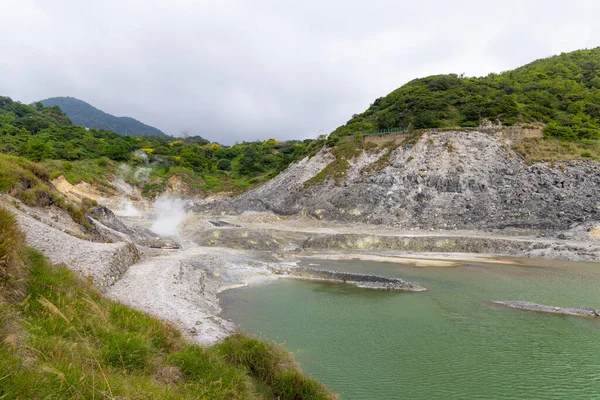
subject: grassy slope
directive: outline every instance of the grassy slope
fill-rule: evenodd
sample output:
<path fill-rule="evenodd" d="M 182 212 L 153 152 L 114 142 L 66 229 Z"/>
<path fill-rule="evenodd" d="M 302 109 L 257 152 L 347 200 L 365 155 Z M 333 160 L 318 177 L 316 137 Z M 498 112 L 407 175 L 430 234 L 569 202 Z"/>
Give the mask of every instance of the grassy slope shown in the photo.
<path fill-rule="evenodd" d="M 84 281 L 64 267 L 49 265 L 42 255 L 24 246 L 23 239 L 12 216 L 0 208 L 0 398 L 117 398 L 246 399 L 327 399 L 333 397 L 321 385 L 301 374 L 288 354 L 279 347 L 239 335 L 234 335 L 221 344 L 208 348 L 186 343 L 176 329 L 150 316 L 104 298 Z"/>
<path fill-rule="evenodd" d="M 48 169 L 41 165 L 22 158 L 0 154 L 0 193 L 5 193 L 17 198 L 27 205 L 32 206 L 44 207 L 52 205 L 56 206 L 65 210 L 70 214 L 73 220 L 87 228 L 91 227 L 86 220 L 86 213 L 89 207 L 96 206 L 95 202 L 85 198 L 80 204 L 76 205 L 70 202 L 49 183 L 50 176 Z"/>

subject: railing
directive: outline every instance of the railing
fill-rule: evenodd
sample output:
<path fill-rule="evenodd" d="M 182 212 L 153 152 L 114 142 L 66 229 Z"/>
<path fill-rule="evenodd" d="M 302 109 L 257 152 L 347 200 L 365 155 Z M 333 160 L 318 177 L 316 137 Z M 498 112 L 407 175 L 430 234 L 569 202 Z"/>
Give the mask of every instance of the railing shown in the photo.
<path fill-rule="evenodd" d="M 407 133 L 409 132 L 407 128 L 388 128 L 390 129 L 374 130 L 366 131 L 362 131 L 354 133 L 354 134 L 365 135 L 384 135 L 402 133 Z"/>
<path fill-rule="evenodd" d="M 483 129 L 479 127 L 445 127 L 443 128 L 422 128 L 410 130 L 407 128 L 393 128 L 378 130 L 362 131 L 356 132 L 347 136 L 361 135 L 359 136 L 368 135 L 379 135 L 398 134 L 407 133 L 422 132 L 426 131 L 431 132 L 461 131 L 479 131 Z"/>

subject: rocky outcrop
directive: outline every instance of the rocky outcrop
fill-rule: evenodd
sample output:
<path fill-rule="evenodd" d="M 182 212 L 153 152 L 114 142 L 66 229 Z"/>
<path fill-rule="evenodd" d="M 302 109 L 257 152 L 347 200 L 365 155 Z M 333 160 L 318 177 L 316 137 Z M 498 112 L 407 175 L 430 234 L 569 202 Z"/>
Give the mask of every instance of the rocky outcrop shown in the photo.
<path fill-rule="evenodd" d="M 132 241 L 155 240 L 157 236 L 147 229 L 135 226 L 131 226 L 127 225 L 108 208 L 104 206 L 99 206 L 90 211 L 91 222 L 95 224 L 100 232 L 108 236 L 115 236 L 119 240 Z M 97 223 L 101 224 L 99 227 Z"/>
<path fill-rule="evenodd" d="M 132 243 L 123 242 L 113 243 L 104 243 L 88 241 L 74 236 L 65 229 L 59 229 L 55 226 L 50 225 L 30 209 L 22 205 L 15 207 L 5 205 L 16 217 L 20 227 L 25 234 L 27 245 L 43 253 L 52 264 L 63 264 L 77 272 L 82 276 L 90 279 L 101 291 L 105 291 L 123 276 L 129 267 L 140 260 L 140 255 L 136 246 Z"/>
<path fill-rule="evenodd" d="M 600 317 L 600 311 L 590 307 L 579 307 L 565 308 L 540 304 L 524 301 L 494 301 L 493 303 L 516 309 L 548 313 L 567 315 L 583 316 L 588 317 Z"/>
<path fill-rule="evenodd" d="M 247 210 L 268 211 L 283 215 L 307 213 L 319 218 L 341 221 L 353 221 L 421 229 L 492 229 L 515 228 L 542 230 L 564 230 L 576 224 L 600 220 L 600 163 L 592 160 L 567 162 L 554 164 L 542 163 L 528 165 L 501 139 L 495 135 L 478 132 L 425 133 L 416 144 L 398 147 L 389 154 L 389 160 L 379 158 L 388 157 L 386 148 L 366 151 L 350 161 L 351 166 L 343 183 L 329 178 L 320 183 L 306 187 L 305 183 L 329 164 L 334 158 L 326 149 L 314 156 L 291 166 L 274 179 L 220 206 L 225 212 L 240 213 Z M 378 168 L 370 168 L 379 160 Z"/>
<path fill-rule="evenodd" d="M 384 290 L 397 290 L 418 292 L 427 290 L 415 282 L 408 282 L 398 278 L 391 278 L 375 275 L 334 271 L 300 266 L 288 267 L 278 265 L 269 267 L 273 272 L 279 275 L 284 275 L 300 279 L 319 280 L 348 283 L 353 284 L 358 287 L 362 288 Z"/>

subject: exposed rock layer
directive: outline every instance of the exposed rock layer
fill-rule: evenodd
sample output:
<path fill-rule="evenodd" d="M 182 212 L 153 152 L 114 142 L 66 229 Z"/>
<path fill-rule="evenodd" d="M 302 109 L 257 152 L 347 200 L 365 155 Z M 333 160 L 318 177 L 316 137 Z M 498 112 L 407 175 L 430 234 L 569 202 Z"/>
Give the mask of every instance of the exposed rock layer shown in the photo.
<path fill-rule="evenodd" d="M 357 221 L 411 228 L 482 229 L 522 228 L 526 229 L 555 230 L 567 229 L 574 224 L 600 220 L 600 163 L 591 160 L 567 162 L 554 165 L 547 163 L 528 165 L 507 144 L 494 135 L 478 132 L 425 133 L 416 144 L 396 148 L 389 156 L 389 161 L 379 164 L 385 168 L 378 170 L 370 167 L 388 152 L 386 148 L 366 151 L 350 161 L 351 166 L 344 182 L 329 179 L 305 189 L 305 183 L 335 159 L 326 149 L 315 156 L 293 165 L 271 181 L 236 198 L 220 208 L 229 212 L 240 213 L 247 210 L 268 211 L 283 215 L 307 213 L 316 217 L 340 221 Z"/>
<path fill-rule="evenodd" d="M 383 250 L 402 252 L 474 253 L 548 258 L 587 261 L 595 261 L 600 259 L 600 243 L 588 241 L 574 241 L 529 237 L 496 236 L 472 233 L 455 232 L 451 231 L 419 234 L 399 233 L 391 229 L 382 229 L 380 233 L 323 233 L 298 230 L 272 229 L 250 229 L 241 227 L 237 228 L 206 229 L 198 231 L 192 235 L 192 241 L 201 246 L 218 246 L 252 250 L 262 250 L 279 253 L 305 251 Z M 356 227 L 353 231 L 360 231 L 361 227 Z"/>

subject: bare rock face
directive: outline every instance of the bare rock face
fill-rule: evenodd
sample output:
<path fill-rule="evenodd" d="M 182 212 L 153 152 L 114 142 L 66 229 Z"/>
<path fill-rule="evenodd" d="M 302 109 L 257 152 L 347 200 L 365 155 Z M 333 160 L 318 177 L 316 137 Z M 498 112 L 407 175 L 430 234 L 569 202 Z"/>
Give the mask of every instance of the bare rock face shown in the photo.
<path fill-rule="evenodd" d="M 145 242 L 157 241 L 157 236 L 147 229 L 131 225 L 127 225 L 120 219 L 108 208 L 104 206 L 98 206 L 91 211 L 91 221 L 96 227 L 99 232 L 105 237 L 119 241 L 134 241 L 141 244 L 148 245 Z"/>
<path fill-rule="evenodd" d="M 307 213 L 319 218 L 341 221 L 354 221 L 423 229 L 492 229 L 515 228 L 543 230 L 565 230 L 574 224 L 600 220 L 600 163 L 591 160 L 567 162 L 559 164 L 540 163 L 529 165 L 496 135 L 478 132 L 425 133 L 416 144 L 395 149 L 381 171 L 368 167 L 387 153 L 385 149 L 366 151 L 353 159 L 345 181 L 339 183 L 329 178 L 316 185 L 305 188 L 305 182 L 322 170 L 333 160 L 333 156 L 325 150 L 292 166 L 271 181 L 236 198 L 223 207 L 226 211 L 238 213 L 248 210 L 269 211 L 285 215 Z"/>

